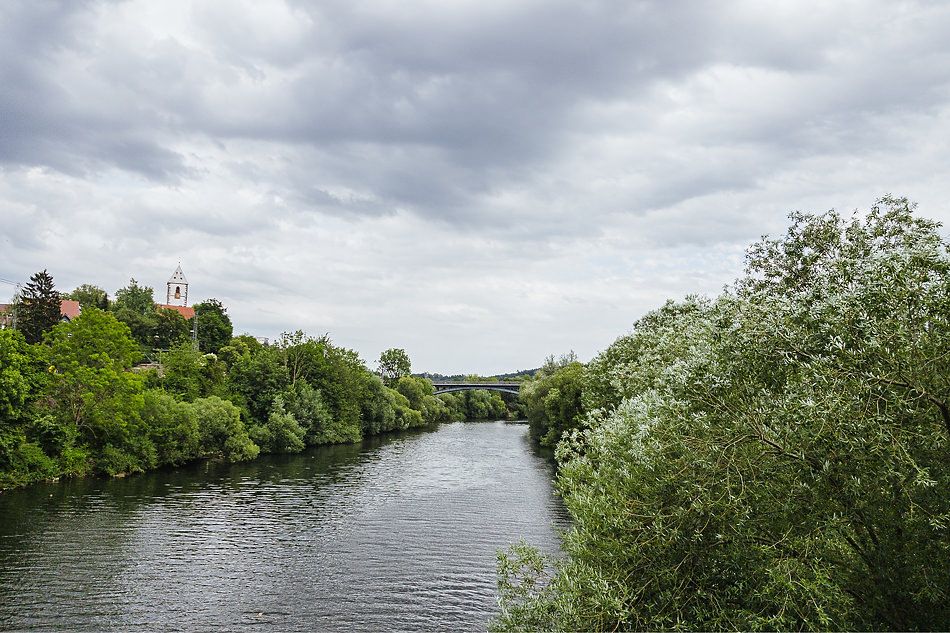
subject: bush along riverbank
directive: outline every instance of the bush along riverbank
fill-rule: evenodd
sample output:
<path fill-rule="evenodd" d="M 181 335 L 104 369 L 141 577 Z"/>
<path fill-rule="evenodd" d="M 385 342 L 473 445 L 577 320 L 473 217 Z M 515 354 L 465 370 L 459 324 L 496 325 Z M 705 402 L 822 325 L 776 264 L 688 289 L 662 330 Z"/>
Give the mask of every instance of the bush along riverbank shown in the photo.
<path fill-rule="evenodd" d="M 74 321 L 50 325 L 29 344 L 20 330 L 0 329 L 0 489 L 24 485 L 34 481 L 99 474 L 117 476 L 209 458 L 237 461 L 253 459 L 260 453 L 294 453 L 312 445 L 355 442 L 367 436 L 458 419 L 514 415 L 497 395 L 484 392 L 436 397 L 430 381 L 409 375 L 408 367 L 382 377 L 371 371 L 355 352 L 335 345 L 326 337 L 312 339 L 301 332 L 283 335 L 275 345 L 263 345 L 251 336 L 231 337 L 229 321 L 221 304 L 213 302 L 224 332 L 216 332 L 217 343 L 203 342 L 199 351 L 188 338 L 185 327 L 150 370 L 132 371 L 142 357 L 142 345 L 126 322 L 111 311 L 88 305 Z"/>
<path fill-rule="evenodd" d="M 905 199 L 884 198 L 865 215 L 793 214 L 788 232 L 780 239 L 764 239 L 748 249 L 746 273 L 718 297 L 670 302 L 645 317 L 585 367 L 571 361 L 549 364 L 522 392 L 535 436 L 557 446 L 558 486 L 574 522 L 563 543 L 565 558 L 555 563 L 523 544 L 500 556 L 501 613 L 493 623 L 494 630 L 950 630 L 950 280 L 950 252 L 937 224 L 918 217 Z"/>

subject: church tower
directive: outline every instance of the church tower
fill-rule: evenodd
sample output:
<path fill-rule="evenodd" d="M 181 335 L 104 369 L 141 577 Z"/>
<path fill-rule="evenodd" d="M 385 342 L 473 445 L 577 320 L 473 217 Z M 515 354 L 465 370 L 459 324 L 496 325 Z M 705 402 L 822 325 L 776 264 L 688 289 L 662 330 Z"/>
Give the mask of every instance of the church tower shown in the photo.
<path fill-rule="evenodd" d="M 175 306 L 188 306 L 188 283 L 184 275 L 180 265 L 179 265 L 172 276 L 167 283 L 167 292 L 166 305 Z"/>

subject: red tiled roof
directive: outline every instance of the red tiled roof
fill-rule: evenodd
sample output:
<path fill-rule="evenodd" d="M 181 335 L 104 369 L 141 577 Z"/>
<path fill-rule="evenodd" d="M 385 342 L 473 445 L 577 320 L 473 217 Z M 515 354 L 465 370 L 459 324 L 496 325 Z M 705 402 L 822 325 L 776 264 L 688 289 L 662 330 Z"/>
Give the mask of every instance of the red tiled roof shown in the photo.
<path fill-rule="evenodd" d="M 192 307 L 171 305 L 165 304 L 156 304 L 156 308 L 161 308 L 174 310 L 178 312 L 187 320 L 192 319 L 195 315 L 194 309 Z"/>
<path fill-rule="evenodd" d="M 61 314 L 70 320 L 72 320 L 79 316 L 81 309 L 80 302 L 73 300 L 61 300 Z"/>
<path fill-rule="evenodd" d="M 79 302 L 74 300 L 61 300 L 60 309 L 61 315 L 71 320 L 79 316 L 81 310 L 81 306 Z M 12 308 L 12 304 L 0 304 L 0 314 L 10 312 Z"/>

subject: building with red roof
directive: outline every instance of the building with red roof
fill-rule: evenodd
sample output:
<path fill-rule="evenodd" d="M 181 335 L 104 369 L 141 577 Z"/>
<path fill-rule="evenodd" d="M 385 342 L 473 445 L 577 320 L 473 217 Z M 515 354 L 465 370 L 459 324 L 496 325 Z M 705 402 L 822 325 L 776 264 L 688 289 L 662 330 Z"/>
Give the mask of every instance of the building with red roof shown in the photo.
<path fill-rule="evenodd" d="M 61 301 L 61 321 L 67 322 L 71 321 L 80 315 L 81 311 L 81 306 L 78 301 L 65 299 Z M 13 304 L 0 304 L 0 328 L 12 327 L 13 323 Z"/>
<path fill-rule="evenodd" d="M 61 300 L 61 314 L 64 321 L 71 321 L 80 315 L 81 311 L 81 306 L 79 301 L 71 300 Z"/>
<path fill-rule="evenodd" d="M 192 319 L 195 315 L 194 308 L 186 306 L 169 304 L 156 304 L 156 308 L 166 309 L 170 309 L 175 311 L 182 315 L 187 320 Z"/>

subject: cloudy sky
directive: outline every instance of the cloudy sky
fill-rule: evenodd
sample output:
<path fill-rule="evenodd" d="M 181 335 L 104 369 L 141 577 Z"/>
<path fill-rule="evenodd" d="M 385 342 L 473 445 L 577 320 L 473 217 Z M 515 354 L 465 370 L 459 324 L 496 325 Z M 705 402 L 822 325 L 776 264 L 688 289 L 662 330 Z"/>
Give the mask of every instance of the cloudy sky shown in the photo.
<path fill-rule="evenodd" d="M 268 336 L 299 328 L 355 349 L 371 363 L 385 347 L 406 347 L 415 370 L 491 373 L 538 366 L 546 355 L 574 350 L 585 360 L 607 345 L 648 309 L 691 292 L 714 293 L 740 273 L 744 248 L 761 235 L 782 232 L 788 211 L 865 208 L 884 193 L 907 195 L 930 217 L 950 222 L 950 3 L 894 1 L 689 2 L 322 0 L 96 1 L 4 0 L 0 5 L 0 277 L 21 280 L 46 267 L 63 291 L 88 281 L 113 292 L 134 277 L 164 294 L 164 284 L 180 260 L 195 299 L 217 297 L 228 306 L 236 331 Z"/>

